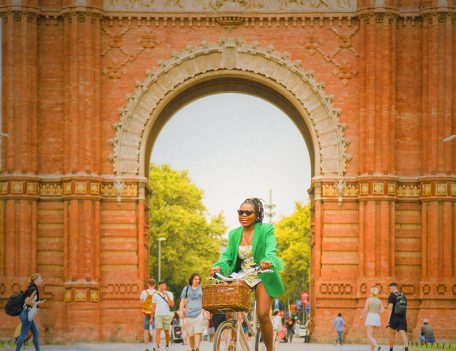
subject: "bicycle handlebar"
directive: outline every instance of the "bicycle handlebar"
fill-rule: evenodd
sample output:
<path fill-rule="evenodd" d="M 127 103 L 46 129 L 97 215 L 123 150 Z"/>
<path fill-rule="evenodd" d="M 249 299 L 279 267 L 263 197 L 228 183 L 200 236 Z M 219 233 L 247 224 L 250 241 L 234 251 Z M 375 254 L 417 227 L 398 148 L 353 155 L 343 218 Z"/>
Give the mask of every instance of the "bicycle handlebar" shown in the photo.
<path fill-rule="evenodd" d="M 241 280 L 246 276 L 254 272 L 258 272 L 261 274 L 266 273 L 270 273 L 274 272 L 270 269 L 268 269 L 262 270 L 260 266 L 255 266 L 245 272 L 239 273 L 233 273 L 228 277 L 223 275 L 218 272 L 215 272 L 213 276 L 208 278 L 209 279 L 217 279 L 227 282 L 231 282 Z"/>

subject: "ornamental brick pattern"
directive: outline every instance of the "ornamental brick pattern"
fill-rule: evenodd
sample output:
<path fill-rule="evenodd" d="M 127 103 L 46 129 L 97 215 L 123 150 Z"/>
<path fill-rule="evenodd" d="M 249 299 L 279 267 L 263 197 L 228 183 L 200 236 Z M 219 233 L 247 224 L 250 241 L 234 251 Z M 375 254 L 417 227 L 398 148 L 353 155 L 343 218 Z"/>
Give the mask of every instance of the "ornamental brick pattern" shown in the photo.
<path fill-rule="evenodd" d="M 429 318 L 440 340 L 454 338 L 456 313 L 456 143 L 441 140 L 456 132 L 456 0 L 307 0 L 177 0 L 71 0 L 65 1 L 1 0 L 3 81 L 1 130 L 10 135 L 1 139 L 0 210 L 0 301 L 25 285 L 27 276 L 38 270 L 45 278 L 43 294 L 48 300 L 42 311 L 42 324 L 50 330 L 43 337 L 54 342 L 70 340 L 141 340 L 142 328 L 138 297 L 148 278 L 148 161 L 157 133 L 174 112 L 192 100 L 214 92 L 235 91 L 257 95 L 279 106 L 294 121 L 307 143 L 312 158 L 312 235 L 311 308 L 314 340 L 328 340 L 336 312 L 342 311 L 347 322 L 347 338 L 353 341 L 364 340 L 365 334 L 359 316 L 371 286 L 378 286 L 385 300 L 388 281 L 397 280 L 409 299 L 408 328 L 416 338 L 423 318 Z M 1 315 L 0 336 L 10 336 L 15 325 L 15 319 Z"/>

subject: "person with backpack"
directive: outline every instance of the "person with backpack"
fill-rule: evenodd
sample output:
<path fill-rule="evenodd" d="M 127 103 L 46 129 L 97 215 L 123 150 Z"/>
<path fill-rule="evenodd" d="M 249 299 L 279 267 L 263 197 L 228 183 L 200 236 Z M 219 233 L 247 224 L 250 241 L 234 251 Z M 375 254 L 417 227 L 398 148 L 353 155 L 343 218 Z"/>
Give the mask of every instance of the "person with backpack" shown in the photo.
<path fill-rule="evenodd" d="M 189 279 L 189 283 L 183 290 L 181 295 L 180 308 L 179 308 L 181 317 L 183 321 L 183 325 L 189 340 L 189 345 L 192 351 L 199 351 L 199 349 L 204 329 L 204 316 L 202 306 L 202 297 L 201 278 L 198 273 L 192 273 Z"/>
<path fill-rule="evenodd" d="M 408 351 L 407 325 L 406 317 L 407 301 L 405 295 L 398 290 L 398 286 L 396 282 L 391 282 L 389 285 L 390 294 L 388 300 L 388 321 L 387 328 L 390 328 L 390 334 L 389 339 L 390 351 L 393 351 L 396 333 L 399 332 L 402 338 L 405 349 L 405 351 Z"/>
<path fill-rule="evenodd" d="M 158 291 L 153 295 L 152 300 L 151 317 L 155 323 L 156 331 L 156 348 L 152 349 L 156 351 L 160 350 L 160 341 L 161 331 L 164 329 L 166 346 L 165 351 L 169 351 L 171 318 L 170 307 L 174 307 L 174 301 L 173 294 L 169 291 L 166 290 L 166 282 L 163 280 L 158 282 Z"/>
<path fill-rule="evenodd" d="M 29 329 L 32 333 L 33 339 L 33 343 L 36 351 L 40 351 L 39 342 L 39 331 L 35 320 L 35 316 L 41 304 L 47 300 L 40 300 L 39 295 L 39 291 L 38 287 L 43 284 L 43 279 L 39 273 L 34 273 L 30 278 L 30 283 L 27 289 L 22 295 L 24 299 L 23 308 L 20 314 L 20 319 L 22 324 L 21 328 L 21 332 L 17 340 L 16 345 L 16 351 L 20 351 L 29 332 Z"/>
<path fill-rule="evenodd" d="M 151 325 L 151 317 L 152 299 L 154 294 L 156 293 L 155 286 L 156 283 L 154 279 L 150 279 L 148 282 L 148 288 L 142 291 L 140 295 L 140 300 L 142 304 L 142 311 L 144 315 L 144 319 L 143 323 L 144 329 L 144 337 L 145 351 L 149 351 L 149 346 L 148 348 L 149 340 L 150 335 L 150 343 L 153 343 L 153 322 Z"/>

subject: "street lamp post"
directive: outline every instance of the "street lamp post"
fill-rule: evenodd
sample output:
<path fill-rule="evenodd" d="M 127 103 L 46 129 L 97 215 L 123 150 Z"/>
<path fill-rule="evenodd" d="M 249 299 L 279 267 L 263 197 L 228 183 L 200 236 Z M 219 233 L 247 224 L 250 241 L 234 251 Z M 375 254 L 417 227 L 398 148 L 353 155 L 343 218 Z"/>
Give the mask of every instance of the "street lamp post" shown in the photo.
<path fill-rule="evenodd" d="M 162 237 L 161 237 L 157 239 L 158 241 L 158 281 L 162 280 L 161 279 L 161 242 L 166 240 L 166 238 Z"/>

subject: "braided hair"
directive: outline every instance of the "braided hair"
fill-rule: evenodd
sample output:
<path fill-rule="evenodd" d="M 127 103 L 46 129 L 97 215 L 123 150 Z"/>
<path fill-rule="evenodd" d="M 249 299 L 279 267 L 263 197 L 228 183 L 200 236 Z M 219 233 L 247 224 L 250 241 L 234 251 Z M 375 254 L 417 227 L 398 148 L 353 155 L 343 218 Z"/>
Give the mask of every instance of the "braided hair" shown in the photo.
<path fill-rule="evenodd" d="M 262 200 L 258 198 L 247 198 L 241 205 L 245 204 L 249 204 L 253 206 L 255 211 L 256 215 L 255 223 L 262 223 L 264 216 L 264 210 L 262 202 Z"/>

